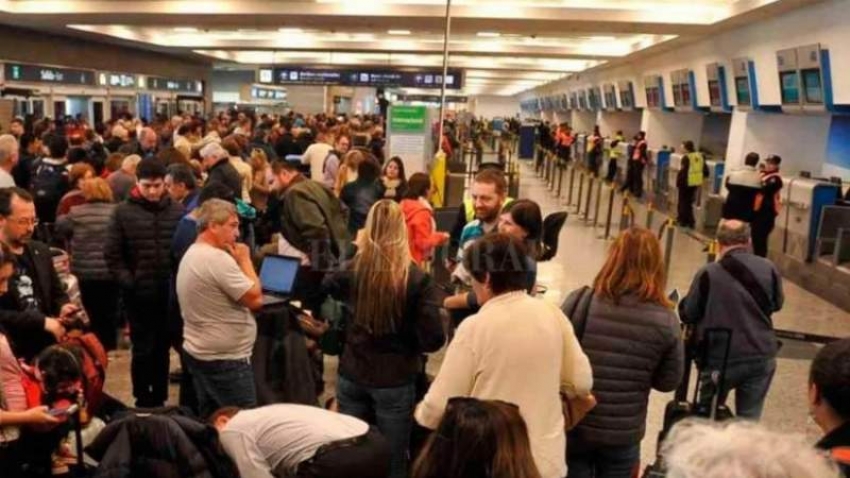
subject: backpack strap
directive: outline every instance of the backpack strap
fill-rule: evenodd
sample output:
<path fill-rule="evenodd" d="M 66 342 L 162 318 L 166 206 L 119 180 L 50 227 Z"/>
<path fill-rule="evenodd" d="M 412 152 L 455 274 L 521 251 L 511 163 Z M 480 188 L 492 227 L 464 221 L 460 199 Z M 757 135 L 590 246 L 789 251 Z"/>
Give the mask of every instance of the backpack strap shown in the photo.
<path fill-rule="evenodd" d="M 719 261 L 723 269 L 744 287 L 754 300 L 763 314 L 767 317 L 768 321 L 772 326 L 771 316 L 773 312 L 773 302 L 750 270 L 746 266 L 733 256 L 726 255 Z"/>

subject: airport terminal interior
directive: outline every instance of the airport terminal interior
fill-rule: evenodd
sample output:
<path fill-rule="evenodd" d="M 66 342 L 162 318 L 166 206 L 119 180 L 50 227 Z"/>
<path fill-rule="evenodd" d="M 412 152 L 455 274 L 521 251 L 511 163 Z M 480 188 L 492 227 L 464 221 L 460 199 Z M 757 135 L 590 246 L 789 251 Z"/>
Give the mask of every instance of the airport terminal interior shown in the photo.
<path fill-rule="evenodd" d="M 850 478 L 850 0 L 115 0 L 0 0 L 0 478 L 84 477 L 346 478 Z"/>

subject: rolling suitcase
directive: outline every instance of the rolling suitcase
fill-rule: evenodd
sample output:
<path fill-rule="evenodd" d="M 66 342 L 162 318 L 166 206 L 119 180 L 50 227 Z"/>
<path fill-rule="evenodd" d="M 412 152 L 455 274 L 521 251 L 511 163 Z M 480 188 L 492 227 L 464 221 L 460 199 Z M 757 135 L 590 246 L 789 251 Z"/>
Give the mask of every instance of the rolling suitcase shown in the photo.
<path fill-rule="evenodd" d="M 644 469 L 643 478 L 658 478 L 666 476 L 665 466 L 660 452 L 662 443 L 676 423 L 687 418 L 696 417 L 717 421 L 724 421 L 734 417 L 730 409 L 719 400 L 723 386 L 731 347 L 732 330 L 724 328 L 705 329 L 703 341 L 698 345 L 691 339 L 693 332 L 691 326 L 684 327 L 685 352 L 685 369 L 682 382 L 676 392 L 675 398 L 666 405 L 662 429 L 658 436 L 656 461 Z M 702 366 L 715 362 L 711 352 L 716 349 L 718 340 L 722 340 L 722 356 L 718 369 L 705 376 L 699 373 L 695 382 L 693 401 L 688 401 L 688 392 L 693 361 L 698 354 L 702 355 L 700 362 Z"/>

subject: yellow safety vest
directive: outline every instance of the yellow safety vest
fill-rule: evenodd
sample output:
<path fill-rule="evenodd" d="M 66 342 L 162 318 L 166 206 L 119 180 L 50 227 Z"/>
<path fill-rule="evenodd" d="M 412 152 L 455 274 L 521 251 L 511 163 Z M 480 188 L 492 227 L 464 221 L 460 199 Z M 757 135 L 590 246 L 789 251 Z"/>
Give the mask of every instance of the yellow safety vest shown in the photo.
<path fill-rule="evenodd" d="M 694 152 L 692 153 L 688 153 L 689 167 L 687 180 L 688 186 L 699 186 L 703 184 L 704 178 L 704 171 L 703 171 L 705 162 L 702 154 L 698 152 Z"/>
<path fill-rule="evenodd" d="M 471 222 L 475 217 L 475 213 L 474 206 L 472 198 L 466 198 L 464 201 L 464 206 L 466 218 L 467 223 Z M 507 197 L 502 205 L 503 208 L 514 200 L 513 198 Z"/>

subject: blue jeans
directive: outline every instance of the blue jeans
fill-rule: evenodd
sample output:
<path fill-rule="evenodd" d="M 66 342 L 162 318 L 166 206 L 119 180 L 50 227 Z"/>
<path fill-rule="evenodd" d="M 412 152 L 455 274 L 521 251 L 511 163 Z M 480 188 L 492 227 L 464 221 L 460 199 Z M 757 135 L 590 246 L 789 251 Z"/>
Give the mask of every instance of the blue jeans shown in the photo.
<path fill-rule="evenodd" d="M 759 420 L 762 414 L 765 399 L 772 381 L 776 367 L 776 358 L 758 358 L 758 359 L 730 362 L 727 367 L 723 386 L 721 390 L 718 403 L 725 404 L 730 390 L 735 390 L 735 413 L 737 417 L 752 420 Z M 711 393 L 700 392 L 700 403 L 710 403 L 712 397 Z M 711 369 L 700 372 L 703 383 L 708 381 L 706 375 L 711 373 Z"/>
<path fill-rule="evenodd" d="M 601 447 L 574 453 L 569 453 L 570 446 L 568 442 L 568 478 L 631 478 L 640 461 L 640 444 L 615 447 Z"/>
<path fill-rule="evenodd" d="M 389 478 L 404 478 L 408 476 L 409 447 L 415 401 L 415 383 L 398 387 L 388 388 L 372 388 L 360 385 L 339 375 L 337 387 L 337 396 L 340 412 L 375 424 L 389 443 L 391 453 Z"/>
<path fill-rule="evenodd" d="M 257 405 L 255 384 L 253 370 L 249 359 L 233 360 L 215 360 L 211 361 L 199 360 L 184 352 L 184 364 L 189 368 L 197 397 L 200 416 L 205 418 L 220 408 L 227 406 L 234 406 L 242 408 L 251 408 Z"/>

